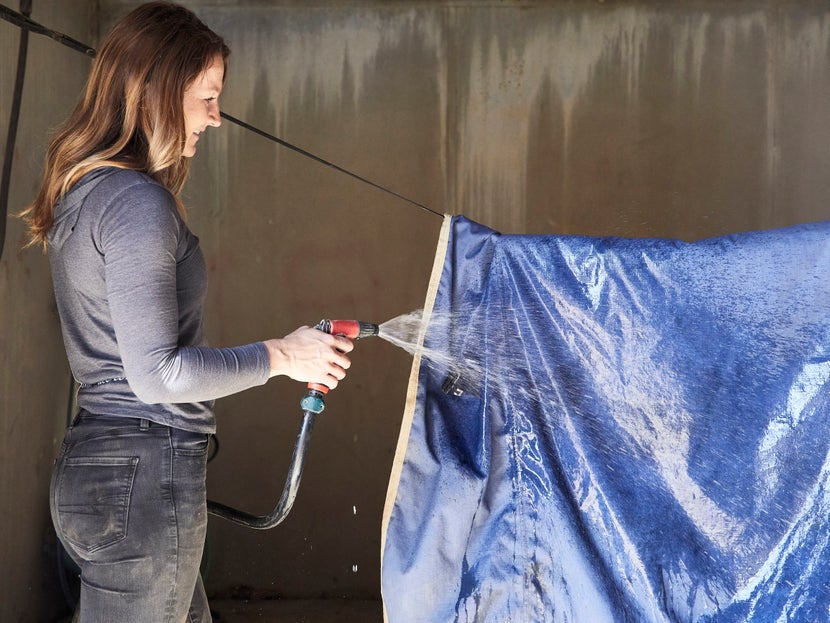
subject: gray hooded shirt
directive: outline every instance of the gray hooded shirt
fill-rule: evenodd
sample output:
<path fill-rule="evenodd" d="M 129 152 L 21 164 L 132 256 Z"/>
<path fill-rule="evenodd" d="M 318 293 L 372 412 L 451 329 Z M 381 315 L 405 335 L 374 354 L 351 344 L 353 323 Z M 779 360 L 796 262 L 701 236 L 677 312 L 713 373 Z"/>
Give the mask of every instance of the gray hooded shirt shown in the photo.
<path fill-rule="evenodd" d="M 48 237 L 49 257 L 65 346 L 72 371 L 79 384 L 78 406 L 94 414 L 143 418 L 166 425 L 201 433 L 214 433 L 213 400 L 266 382 L 270 372 L 269 354 L 263 342 L 232 348 L 209 348 L 204 340 L 202 320 L 207 283 L 205 262 L 198 242 L 179 215 L 171 192 L 143 173 L 108 167 L 94 170 L 82 178 L 55 207 L 55 221 Z"/>

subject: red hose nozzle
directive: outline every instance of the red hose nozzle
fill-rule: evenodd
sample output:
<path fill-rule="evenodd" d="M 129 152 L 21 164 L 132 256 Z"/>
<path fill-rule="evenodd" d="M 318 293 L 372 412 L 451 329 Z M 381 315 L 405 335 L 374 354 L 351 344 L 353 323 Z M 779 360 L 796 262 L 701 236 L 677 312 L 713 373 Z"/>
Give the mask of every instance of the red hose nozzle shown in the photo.
<path fill-rule="evenodd" d="M 313 328 L 334 335 L 342 336 L 352 340 L 356 340 L 361 338 L 375 336 L 379 334 L 379 325 L 362 321 L 352 320 L 333 320 L 323 319 Z M 312 390 L 324 395 L 328 393 L 329 389 L 327 386 L 315 383 L 308 383 L 308 389 Z"/>
<path fill-rule="evenodd" d="M 379 325 L 362 321 L 352 320 L 333 320 L 323 319 L 314 327 L 317 329 L 333 335 L 339 335 L 354 340 L 378 335 L 379 331 Z"/>

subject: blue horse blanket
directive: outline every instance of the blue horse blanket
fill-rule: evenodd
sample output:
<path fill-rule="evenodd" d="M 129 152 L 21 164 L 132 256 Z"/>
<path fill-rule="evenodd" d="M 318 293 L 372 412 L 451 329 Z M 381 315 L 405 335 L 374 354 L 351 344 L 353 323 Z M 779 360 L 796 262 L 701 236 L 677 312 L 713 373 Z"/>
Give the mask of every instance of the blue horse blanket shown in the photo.
<path fill-rule="evenodd" d="M 830 500 L 828 451 L 830 447 L 830 223 L 820 223 L 719 237 L 692 243 L 674 240 L 551 236 L 503 235 L 461 217 L 446 217 L 424 315 L 423 350 L 416 356 L 408 404 L 384 515 L 382 581 L 385 616 L 390 623 L 504 622 L 630 623 L 816 623 L 830 620 Z"/>

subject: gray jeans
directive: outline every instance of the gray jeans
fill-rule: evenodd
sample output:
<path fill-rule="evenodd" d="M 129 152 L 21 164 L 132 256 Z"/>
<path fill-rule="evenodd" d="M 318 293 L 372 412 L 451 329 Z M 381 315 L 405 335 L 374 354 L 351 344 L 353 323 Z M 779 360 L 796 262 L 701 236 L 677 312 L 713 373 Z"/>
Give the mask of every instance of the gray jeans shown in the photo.
<path fill-rule="evenodd" d="M 60 540 L 81 570 L 80 623 L 210 623 L 211 617 L 199 571 L 207 525 L 205 482 L 208 436 L 130 418 L 92 415 L 82 411 L 67 432 L 55 464 L 50 491 L 52 519 Z"/>

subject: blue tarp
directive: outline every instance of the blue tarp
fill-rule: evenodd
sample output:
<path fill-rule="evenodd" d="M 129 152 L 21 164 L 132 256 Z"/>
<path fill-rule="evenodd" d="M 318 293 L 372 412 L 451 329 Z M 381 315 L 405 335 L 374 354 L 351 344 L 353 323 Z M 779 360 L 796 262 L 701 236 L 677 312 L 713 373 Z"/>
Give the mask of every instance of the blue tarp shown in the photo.
<path fill-rule="evenodd" d="M 433 276 L 434 301 L 423 310 L 428 328 L 400 444 L 384 522 L 382 592 L 389 623 L 500 622 L 662 622 L 705 623 L 768 622 L 816 623 L 830 620 L 830 493 L 828 479 L 830 439 L 830 224 L 822 223 L 720 237 L 691 243 L 673 240 L 550 236 L 502 235 L 461 217 L 447 218 L 439 256 L 446 255 Z"/>

